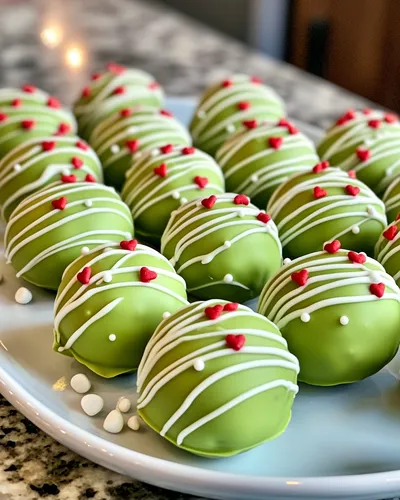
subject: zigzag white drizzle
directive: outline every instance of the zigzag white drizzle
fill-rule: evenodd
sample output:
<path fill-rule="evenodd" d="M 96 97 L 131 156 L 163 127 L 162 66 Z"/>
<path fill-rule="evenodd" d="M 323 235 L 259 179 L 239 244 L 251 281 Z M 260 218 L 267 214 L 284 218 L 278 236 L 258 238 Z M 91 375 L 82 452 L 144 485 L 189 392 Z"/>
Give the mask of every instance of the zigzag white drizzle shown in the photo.
<path fill-rule="evenodd" d="M 367 302 L 378 300 L 395 300 L 400 302 L 400 290 L 393 279 L 378 262 L 368 257 L 365 264 L 357 264 L 350 261 L 345 249 L 333 255 L 322 252 L 316 252 L 294 260 L 281 269 L 278 274 L 267 282 L 260 296 L 258 309 L 259 313 L 265 315 L 281 329 L 292 321 L 299 318 L 305 313 L 310 314 L 318 310 L 334 305 Z M 298 286 L 280 296 L 284 289 L 291 281 L 291 274 L 305 269 L 309 272 L 309 277 L 305 286 Z M 385 284 L 386 289 L 382 298 L 377 297 L 369 292 L 369 284 L 379 281 Z M 342 287 L 365 284 L 365 295 L 355 295 L 353 290 L 351 296 L 343 295 Z M 332 298 L 320 300 L 318 296 L 333 289 Z M 302 302 L 313 297 L 312 304 L 304 308 L 297 308 Z"/>
<path fill-rule="evenodd" d="M 222 302 L 215 300 L 204 303 L 197 302 L 160 324 L 147 346 L 138 370 L 138 389 L 140 393 L 138 401 L 138 409 L 142 409 L 151 402 L 161 388 L 193 366 L 195 359 L 200 358 L 212 367 L 212 361 L 221 357 L 229 356 L 233 357 L 242 354 L 253 355 L 257 358 L 251 361 L 237 362 L 231 366 L 216 372 L 200 382 L 198 386 L 190 392 L 179 407 L 164 424 L 160 434 L 165 435 L 202 393 L 215 382 L 236 373 L 262 367 L 269 368 L 278 366 L 292 370 L 297 374 L 299 370 L 298 359 L 287 351 L 287 342 L 275 332 L 276 328 L 272 323 L 267 322 L 264 329 L 245 329 L 224 327 L 224 322 L 233 318 L 254 317 L 254 313 L 248 308 L 241 305 L 236 312 L 227 312 L 215 320 L 209 320 L 204 314 L 204 307 Z M 298 386 L 287 380 L 276 380 L 256 387 L 239 395 L 207 415 L 194 422 L 180 432 L 177 438 L 177 444 L 181 445 L 185 438 L 197 429 L 244 401 L 262 392 L 282 386 L 296 395 Z M 164 356 L 181 344 L 194 341 L 200 339 L 211 339 L 209 344 L 178 359 L 163 369 L 154 377 L 149 379 L 150 373 Z M 238 353 L 226 347 L 225 340 L 212 341 L 213 337 L 221 338 L 229 334 L 246 334 L 246 345 Z M 252 336 L 281 344 L 281 347 L 250 346 Z M 201 333 L 202 330 L 215 326 L 215 331 Z M 264 359 L 265 355 L 275 359 Z"/>

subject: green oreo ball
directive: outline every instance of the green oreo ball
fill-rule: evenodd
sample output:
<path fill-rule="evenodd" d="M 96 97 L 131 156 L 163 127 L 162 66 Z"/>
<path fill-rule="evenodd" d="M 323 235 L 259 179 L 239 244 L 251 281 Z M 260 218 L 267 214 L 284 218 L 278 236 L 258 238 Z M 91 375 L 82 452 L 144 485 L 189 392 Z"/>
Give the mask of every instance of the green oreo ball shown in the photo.
<path fill-rule="evenodd" d="M 259 300 L 258 311 L 276 324 L 287 341 L 290 350 L 299 360 L 301 368 L 299 380 L 313 385 L 328 386 L 356 382 L 376 373 L 390 361 L 398 350 L 400 339 L 400 291 L 395 282 L 378 262 L 364 254 L 346 250 L 339 250 L 332 253 L 326 251 L 318 252 L 298 258 L 283 266 L 279 272 L 266 283 Z"/>
<path fill-rule="evenodd" d="M 241 74 L 236 74 L 229 78 L 215 83 L 209 86 L 202 95 L 191 122 L 190 127 L 194 145 L 199 148 L 214 156 L 217 151 L 230 135 L 243 127 L 243 121 L 258 120 L 258 121 L 269 120 L 274 121 L 285 115 L 284 102 L 273 89 L 262 84 L 260 79 Z"/>
<path fill-rule="evenodd" d="M 369 186 L 376 194 L 381 195 L 389 184 L 400 172 L 400 124 L 396 115 L 376 110 L 367 109 L 363 111 L 350 110 L 343 115 L 328 130 L 318 146 L 318 153 L 323 160 L 327 160 L 333 165 L 346 170 L 354 170 L 360 180 Z"/>
<path fill-rule="evenodd" d="M 387 223 L 384 204 L 374 193 L 371 189 L 359 180 L 349 176 L 349 174 L 337 168 L 328 167 L 327 162 L 321 162 L 307 172 L 294 175 L 281 185 L 273 194 L 268 205 L 268 212 L 274 220 L 278 228 L 283 249 L 283 254 L 288 257 L 295 258 L 321 249 L 326 241 L 339 239 L 343 247 L 351 248 L 357 251 L 364 251 L 373 256 L 374 244 Z"/>
<path fill-rule="evenodd" d="M 226 189 L 231 192 L 239 192 L 251 197 L 253 203 L 260 208 L 265 208 L 273 192 L 281 184 L 292 174 L 307 171 L 319 161 L 314 145 L 311 140 L 297 130 L 297 128 L 286 119 L 281 119 L 275 123 L 259 123 L 255 120 L 244 122 L 245 129 L 231 136 L 216 153 L 216 159 L 223 171 L 226 183 Z"/>
<path fill-rule="evenodd" d="M 33 284 L 45 288 L 56 290 L 59 286 L 64 269 L 83 252 L 87 252 L 92 248 L 104 243 L 132 238 L 133 224 L 130 212 L 113 188 L 92 182 L 80 182 L 70 183 L 56 182 L 33 194 L 23 200 L 12 213 L 5 231 L 5 254 L 8 263 L 12 264 L 17 273 L 17 277 L 21 277 Z"/>
<path fill-rule="evenodd" d="M 167 225 L 171 213 L 187 201 L 224 192 L 224 181 L 221 170 L 213 158 L 206 153 L 192 147 L 173 146 L 169 144 L 137 159 L 127 173 L 127 177 L 121 195 L 130 208 L 135 222 L 136 233 L 138 237 L 155 245 L 159 245 L 163 233 Z"/>
<path fill-rule="evenodd" d="M 77 180 L 82 181 L 87 178 L 100 182 L 103 180 L 102 167 L 96 154 L 88 145 L 76 136 L 67 136 L 63 137 L 53 136 L 33 138 L 19 144 L 0 160 L 0 204 L 2 218 L 7 221 L 15 208 L 24 198 L 52 183 L 61 179 L 72 182 Z"/>
<path fill-rule="evenodd" d="M 167 257 L 187 283 L 189 293 L 200 298 L 220 298 L 242 302 L 252 299 L 259 294 L 266 280 L 279 269 L 281 262 L 281 247 L 276 226 L 269 216 L 255 207 L 245 195 L 227 193 L 187 202 L 172 214 L 161 240 L 161 251 Z"/>
<path fill-rule="evenodd" d="M 97 153 L 103 166 L 106 184 L 112 185 L 120 191 L 124 183 L 126 173 L 136 159 L 140 158 L 142 154 L 168 144 L 187 146 L 191 144 L 191 138 L 185 127 L 168 112 L 164 110 L 156 110 L 142 107 L 137 110 L 126 108 L 106 118 L 98 124 L 88 140 Z"/>
<path fill-rule="evenodd" d="M 395 221 L 400 212 L 400 175 L 390 183 L 384 194 L 383 199 L 386 209 L 387 218 L 389 223 Z"/>
<path fill-rule="evenodd" d="M 298 390 L 296 383 L 299 370 L 298 360 L 288 351 L 287 344 L 274 324 L 245 306 L 218 300 L 192 303 L 161 322 L 148 344 L 138 370 L 138 413 L 149 426 L 173 444 L 192 453 L 207 457 L 227 457 L 243 452 L 280 435 L 286 428 L 290 420 L 292 403 Z"/>
<path fill-rule="evenodd" d="M 137 368 L 146 344 L 163 317 L 176 311 L 183 306 L 187 305 L 185 283 L 175 272 L 173 268 L 161 254 L 151 248 L 138 244 L 135 239 L 104 244 L 79 257 L 68 266 L 63 275 L 55 303 L 54 351 L 73 357 L 99 375 L 108 378 L 124 373 L 133 371 Z"/>

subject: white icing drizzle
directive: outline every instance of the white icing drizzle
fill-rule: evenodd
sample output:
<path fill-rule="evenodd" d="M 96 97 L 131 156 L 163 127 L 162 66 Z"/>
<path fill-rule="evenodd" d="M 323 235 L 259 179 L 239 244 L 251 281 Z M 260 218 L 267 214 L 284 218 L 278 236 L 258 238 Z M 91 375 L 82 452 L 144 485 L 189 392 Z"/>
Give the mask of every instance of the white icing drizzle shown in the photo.
<path fill-rule="evenodd" d="M 394 236 L 393 240 L 388 240 L 381 234 L 376 244 L 375 249 L 375 255 L 377 260 L 384 266 L 386 265 L 389 270 L 389 262 L 392 257 L 396 256 L 400 249 L 399 243 L 400 231 Z M 395 221 L 389 225 L 392 226 L 396 226 L 399 231 L 400 228 L 400 221 Z M 400 269 L 393 276 L 395 281 L 399 280 L 400 276 Z M 393 274 L 393 272 L 390 273 Z"/>
<path fill-rule="evenodd" d="M 397 209 L 400 213 L 400 176 L 391 182 L 384 194 L 383 201 L 386 207 L 387 212 Z"/>

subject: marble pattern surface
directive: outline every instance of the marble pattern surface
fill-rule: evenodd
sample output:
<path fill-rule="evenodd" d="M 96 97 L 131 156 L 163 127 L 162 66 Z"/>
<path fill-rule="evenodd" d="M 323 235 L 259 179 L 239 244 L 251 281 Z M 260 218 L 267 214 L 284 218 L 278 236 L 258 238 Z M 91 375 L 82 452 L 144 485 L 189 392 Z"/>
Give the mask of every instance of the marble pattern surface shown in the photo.
<path fill-rule="evenodd" d="M 61 97 L 65 103 L 70 104 L 87 81 L 89 74 L 111 60 L 131 66 L 137 66 L 155 75 L 170 95 L 196 95 L 211 81 L 236 71 L 258 75 L 275 88 L 287 103 L 289 116 L 324 127 L 342 111 L 352 106 L 359 107 L 369 104 L 364 100 L 285 64 L 271 60 L 164 7 L 144 0 L 3 0 L 0 4 L 0 86 L 16 86 L 29 81 Z M 48 498 L 61 500 L 93 498 L 97 500 L 135 499 L 146 500 L 186 499 L 190 497 L 143 484 L 107 470 L 80 457 L 57 443 L 34 426 L 4 399 L 0 397 L 0 500 Z M 57 26 L 63 33 L 63 40 L 60 46 L 52 49 L 45 46 L 40 35 L 47 26 Z M 81 48 L 84 61 L 80 69 L 73 68 L 65 62 L 66 51 L 75 47 Z"/>

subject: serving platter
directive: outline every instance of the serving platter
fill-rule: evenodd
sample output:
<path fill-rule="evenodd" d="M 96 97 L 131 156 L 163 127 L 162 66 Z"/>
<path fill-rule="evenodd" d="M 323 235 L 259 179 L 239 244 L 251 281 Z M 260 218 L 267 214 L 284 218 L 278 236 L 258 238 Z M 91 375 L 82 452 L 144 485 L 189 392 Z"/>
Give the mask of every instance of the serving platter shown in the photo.
<path fill-rule="evenodd" d="M 52 316 L 53 294 L 27 285 L 33 294 L 33 301 L 26 306 L 17 304 L 14 299 L 15 292 L 23 284 L 0 255 L 0 272 L 4 277 L 0 289 L 0 392 L 19 410 L 44 431 L 74 451 L 106 467 L 158 486 L 216 499 L 338 499 L 377 500 L 400 495 L 400 457 L 398 441 L 400 434 L 400 385 L 387 369 L 362 382 L 349 386 L 324 389 L 302 385 L 294 406 L 292 422 L 283 436 L 244 454 L 228 459 L 206 459 L 194 456 L 177 449 L 144 426 L 137 433 L 126 428 L 122 433 L 114 435 L 102 430 L 104 416 L 114 407 L 119 396 L 127 396 L 135 403 L 135 375 L 129 375 L 106 381 L 92 374 L 72 359 L 60 356 L 52 351 Z M 69 381 L 75 373 L 85 373 L 92 382 L 92 391 L 104 397 L 105 407 L 101 414 L 92 418 L 85 415 L 80 408 L 80 396 L 69 387 Z M 194 109 L 194 99 L 170 99 L 167 106 L 182 121 L 187 123 Z M 300 129 L 317 141 L 321 132 L 313 127 L 296 122 Z M 400 371 L 396 360 L 392 365 L 392 371 Z"/>

